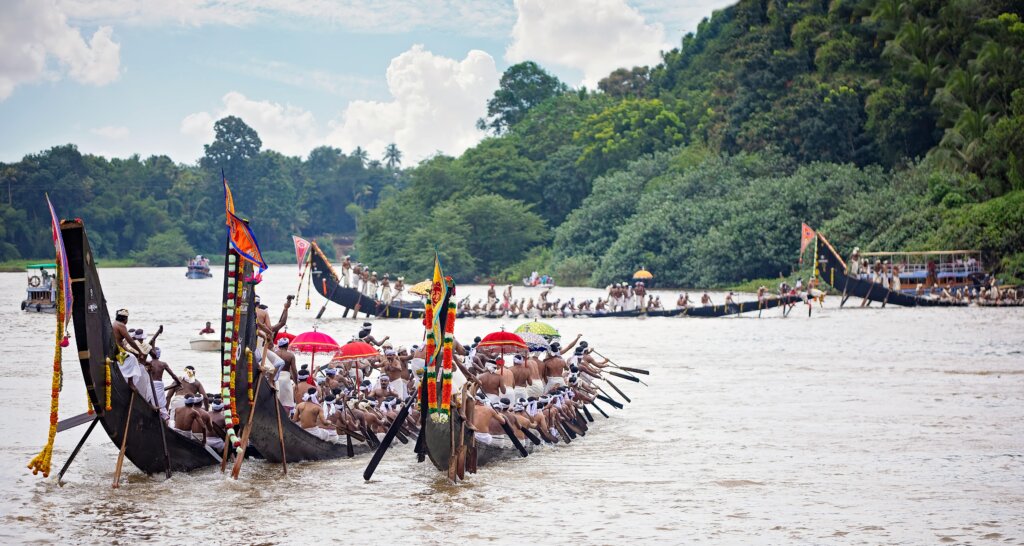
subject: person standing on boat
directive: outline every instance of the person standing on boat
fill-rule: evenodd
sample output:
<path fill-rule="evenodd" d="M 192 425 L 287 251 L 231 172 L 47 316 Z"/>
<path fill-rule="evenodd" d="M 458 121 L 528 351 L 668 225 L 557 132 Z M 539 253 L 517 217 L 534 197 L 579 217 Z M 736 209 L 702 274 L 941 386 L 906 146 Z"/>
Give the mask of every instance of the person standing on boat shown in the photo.
<path fill-rule="evenodd" d="M 496 293 L 495 284 L 491 283 L 487 292 L 487 296 L 486 307 L 489 309 L 492 305 L 497 303 L 498 299 Z"/>
<path fill-rule="evenodd" d="M 386 305 L 390 305 L 393 299 L 391 286 L 388 274 L 384 274 L 383 278 L 381 282 L 380 295 L 380 300 Z"/>
<path fill-rule="evenodd" d="M 165 391 L 163 377 L 165 371 L 178 383 L 182 382 L 174 372 L 173 372 L 167 364 L 160 359 L 161 351 L 160 347 L 154 347 L 151 352 L 151 358 L 146 365 L 148 372 L 152 378 L 151 390 L 153 391 L 156 406 L 160 413 L 161 417 L 164 421 L 168 421 L 170 417 L 167 407 L 166 395 Z"/>
<path fill-rule="evenodd" d="M 401 295 L 405 288 L 404 283 L 404 277 L 398 276 L 396 281 L 394 285 L 394 293 L 393 300 L 401 300 Z"/>
<path fill-rule="evenodd" d="M 152 346 L 146 344 L 140 330 L 133 333 L 127 329 L 128 309 L 118 309 L 115 314 L 115 319 L 112 325 L 114 336 L 114 342 L 118 350 L 116 360 L 123 377 L 129 385 L 134 390 L 152 405 L 156 403 L 149 380 L 148 371 L 142 366 Z M 163 328 L 153 338 L 154 343 Z"/>
<path fill-rule="evenodd" d="M 513 286 L 510 282 L 505 289 L 503 293 L 503 307 L 505 311 L 509 311 L 511 306 L 512 300 L 512 292 Z"/>
<path fill-rule="evenodd" d="M 860 251 L 859 247 L 855 247 L 852 252 L 847 266 L 847 275 L 855 278 L 859 278 L 861 266 L 860 261 Z"/>
<path fill-rule="evenodd" d="M 645 302 L 646 290 L 643 281 L 638 281 L 635 285 L 634 293 L 634 297 L 637 303 L 641 310 L 646 310 L 646 300 Z"/>
<path fill-rule="evenodd" d="M 341 277 L 339 280 L 344 288 L 350 288 L 351 284 L 352 265 L 349 255 L 345 255 L 341 265 Z"/>
<path fill-rule="evenodd" d="M 282 337 L 276 342 L 277 347 L 273 351 L 280 359 L 284 361 L 284 366 L 287 370 L 288 375 L 287 379 L 292 379 L 297 377 L 296 358 L 295 354 L 289 350 L 290 340 L 286 337 Z M 274 378 L 275 382 L 281 381 L 281 371 L 279 369 Z"/>
<path fill-rule="evenodd" d="M 901 290 L 900 269 L 898 265 L 894 265 L 892 268 L 891 281 L 891 290 L 894 292 L 900 292 Z"/>
<path fill-rule="evenodd" d="M 713 305 L 711 298 L 705 290 L 701 298 L 701 304 L 702 306 L 706 306 Z"/>

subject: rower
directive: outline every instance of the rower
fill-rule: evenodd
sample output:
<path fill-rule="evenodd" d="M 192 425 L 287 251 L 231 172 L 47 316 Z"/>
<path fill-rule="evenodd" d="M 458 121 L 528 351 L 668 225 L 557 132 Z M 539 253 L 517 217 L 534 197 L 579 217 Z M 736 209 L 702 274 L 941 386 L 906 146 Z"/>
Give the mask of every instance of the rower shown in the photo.
<path fill-rule="evenodd" d="M 706 306 L 713 305 L 711 298 L 705 290 L 701 298 L 701 304 L 702 306 Z"/>
<path fill-rule="evenodd" d="M 341 270 L 342 272 L 340 282 L 341 280 L 341 285 L 345 288 L 350 288 L 351 284 L 352 263 L 349 255 L 345 255 L 343 261 L 341 265 Z"/>
<path fill-rule="evenodd" d="M 552 390 L 565 385 L 564 371 L 565 372 L 567 365 L 560 352 L 558 344 L 554 342 L 551 346 L 544 361 L 541 370 L 543 376 L 545 380 L 545 392 L 551 392 Z"/>
<path fill-rule="evenodd" d="M 146 366 L 152 379 L 151 389 L 154 393 L 155 397 L 155 405 L 159 410 L 161 417 L 164 421 L 168 421 L 170 417 L 167 407 L 166 395 L 163 378 L 164 372 L 167 372 L 177 383 L 182 382 L 164 361 L 160 360 L 161 350 L 159 347 L 154 347 L 150 353 L 152 357 Z"/>
<path fill-rule="evenodd" d="M 327 441 L 329 436 L 325 427 L 331 426 L 323 420 L 323 409 L 319 402 L 317 395 L 317 388 L 308 386 L 302 400 L 296 407 L 291 419 L 302 427 L 307 432 L 323 440 Z"/>
<path fill-rule="evenodd" d="M 528 396 L 527 389 L 531 384 L 530 371 L 525 364 L 525 359 L 519 354 L 513 356 L 513 364 L 511 368 L 511 372 L 514 380 L 513 385 L 513 391 L 514 399 L 524 398 Z"/>
<path fill-rule="evenodd" d="M 386 305 L 390 305 L 393 299 L 391 286 L 390 284 L 389 275 L 385 274 L 381 282 L 380 296 L 380 300 Z"/>
<path fill-rule="evenodd" d="M 196 378 L 194 366 L 189 365 L 184 368 L 184 375 L 180 379 L 170 390 L 170 401 L 168 406 L 171 418 L 175 420 L 177 410 L 185 405 L 185 398 L 190 396 L 201 395 L 201 404 L 207 407 L 207 394 L 201 382 Z M 180 393 L 181 397 L 175 397 Z M 179 425 L 178 428 L 184 428 Z"/>
<path fill-rule="evenodd" d="M 372 323 L 368 322 L 364 322 L 357 336 L 360 340 L 378 347 L 382 346 L 390 337 L 386 336 L 380 341 L 378 341 L 371 335 Z"/>

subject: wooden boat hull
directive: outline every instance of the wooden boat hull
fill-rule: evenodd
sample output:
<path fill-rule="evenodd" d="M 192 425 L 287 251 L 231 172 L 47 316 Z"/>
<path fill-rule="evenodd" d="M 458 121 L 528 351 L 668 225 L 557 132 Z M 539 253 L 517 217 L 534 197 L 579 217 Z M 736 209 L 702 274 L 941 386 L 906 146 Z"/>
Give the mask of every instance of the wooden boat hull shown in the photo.
<path fill-rule="evenodd" d="M 221 340 L 214 338 L 196 338 L 191 340 L 190 341 L 190 348 L 195 351 L 210 352 L 220 351 L 221 345 Z"/>
<path fill-rule="evenodd" d="M 208 270 L 191 270 L 191 269 L 187 271 L 186 276 L 187 279 L 201 279 L 212 278 L 212 273 Z"/>
<path fill-rule="evenodd" d="M 116 355 L 111 322 L 84 226 L 79 222 L 63 222 L 61 228 L 68 257 L 68 268 L 72 283 L 73 304 L 72 309 L 76 342 L 87 393 L 103 427 L 111 441 L 119 448 L 122 442 L 126 420 L 131 412 L 125 455 L 136 467 L 148 474 L 163 472 L 166 468 L 160 427 L 164 428 L 172 471 L 188 471 L 220 463 L 219 458 L 200 442 L 183 436 L 168 428 L 155 410 L 140 396 L 136 396 L 131 407 L 132 392 L 113 359 Z M 111 379 L 110 410 L 106 410 L 105 380 L 107 357 L 113 360 L 110 369 Z"/>
<path fill-rule="evenodd" d="M 880 303 L 884 306 L 889 304 L 912 307 L 954 307 L 965 306 L 966 302 L 947 301 L 905 294 L 899 291 L 892 291 L 885 288 L 880 284 L 874 283 L 869 280 L 851 277 L 846 274 L 846 264 L 835 249 L 820 232 L 817 236 L 821 244 L 819 248 L 819 262 L 818 266 L 820 277 L 827 283 L 842 294 L 842 305 L 851 297 L 861 298 L 868 301 Z"/>
<path fill-rule="evenodd" d="M 453 411 L 452 417 L 448 423 L 433 423 L 428 419 L 425 431 L 425 437 L 427 448 L 427 454 L 430 460 L 439 471 L 447 473 L 452 453 L 453 435 L 459 434 L 462 430 L 463 420 L 457 411 Z M 476 464 L 477 468 L 511 459 L 522 458 L 517 449 L 506 439 L 497 441 L 500 443 L 488 444 L 476 443 L 477 453 Z M 473 432 L 467 428 L 463 440 L 468 447 L 474 441 Z M 529 452 L 533 450 L 534 445 L 528 441 L 523 440 L 523 446 Z"/>
<path fill-rule="evenodd" d="M 728 304 L 700 306 L 661 311 L 650 311 L 646 314 L 653 317 L 662 316 L 672 317 L 677 316 L 708 318 L 713 318 L 767 310 L 781 306 L 798 303 L 803 301 L 800 296 L 794 295 L 767 298 L 762 302 L 750 301 Z"/>
<path fill-rule="evenodd" d="M 417 306 L 402 302 L 393 302 L 389 305 L 366 296 L 352 288 L 347 288 L 339 284 L 337 274 L 314 241 L 311 246 L 311 281 L 316 291 L 328 300 L 351 310 L 380 318 L 423 318 L 425 312 L 423 306 Z"/>

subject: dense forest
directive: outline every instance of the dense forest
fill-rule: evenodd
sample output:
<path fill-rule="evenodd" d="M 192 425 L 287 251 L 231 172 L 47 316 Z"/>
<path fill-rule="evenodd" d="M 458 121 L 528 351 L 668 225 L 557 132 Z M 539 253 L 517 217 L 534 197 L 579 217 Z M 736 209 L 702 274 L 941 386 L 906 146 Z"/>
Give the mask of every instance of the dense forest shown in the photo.
<path fill-rule="evenodd" d="M 290 235 L 357 233 L 356 257 L 378 270 L 421 277 L 427 273 L 434 244 L 457 279 L 516 279 L 534 270 L 555 275 L 561 284 L 622 281 L 642 264 L 667 285 L 707 286 L 775 276 L 795 266 L 801 220 L 821 230 L 843 249 L 898 250 L 972 247 L 984 251 L 988 266 L 1008 279 L 1024 279 L 1024 9 L 1017 1 L 841 0 L 744 0 L 707 18 L 656 66 L 616 69 L 594 89 L 572 89 L 532 61 L 507 69 L 479 124 L 490 136 L 457 158 L 440 155 L 403 170 L 397 147 L 374 161 L 358 150 L 316 149 L 304 160 L 261 149 L 258 135 L 236 117 L 218 121 L 216 138 L 196 166 L 176 165 L 165 157 L 105 160 L 64 145 L 0 168 L 9 196 L 0 206 L 0 260 L 49 254 L 43 190 L 63 196 L 62 212 L 87 218 L 100 255 L 178 264 L 191 251 L 215 253 L 221 243 L 220 168 L 231 181 L 239 210 L 259 220 L 256 230 L 264 247 L 281 256 L 290 248 Z"/>

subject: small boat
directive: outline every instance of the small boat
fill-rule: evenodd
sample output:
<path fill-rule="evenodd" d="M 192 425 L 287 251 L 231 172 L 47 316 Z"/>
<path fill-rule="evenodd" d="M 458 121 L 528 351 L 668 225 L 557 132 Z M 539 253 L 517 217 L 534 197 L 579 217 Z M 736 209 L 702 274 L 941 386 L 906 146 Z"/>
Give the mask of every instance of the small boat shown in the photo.
<path fill-rule="evenodd" d="M 817 268 L 819 272 L 820 278 L 842 294 L 840 308 L 844 305 L 851 296 L 861 298 L 865 302 L 876 302 L 881 303 L 883 308 L 886 304 L 915 307 L 920 306 L 936 307 L 940 306 L 944 307 L 963 306 L 967 305 L 966 301 L 959 301 L 906 294 L 901 291 L 892 291 L 886 288 L 882 284 L 873 282 L 869 279 L 854 277 L 847 274 L 847 265 L 840 255 L 826 238 L 820 232 L 815 235 L 820 242 Z"/>
<path fill-rule="evenodd" d="M 26 297 L 21 303 L 21 309 L 26 312 L 45 313 L 55 313 L 57 304 L 57 287 L 54 281 L 57 266 L 51 262 L 46 264 L 33 264 L 27 266 L 27 280 Z"/>
<path fill-rule="evenodd" d="M 190 349 L 196 351 L 210 352 L 219 351 L 221 347 L 220 337 L 215 334 L 205 334 L 190 340 Z"/>
<path fill-rule="evenodd" d="M 142 471 L 148 474 L 163 472 L 167 469 L 161 436 L 165 436 L 171 471 L 188 471 L 220 463 L 220 456 L 203 443 L 170 430 L 157 412 L 141 397 L 132 395 L 132 391 L 121 373 L 116 361 L 117 351 L 113 341 L 113 328 L 83 223 L 78 220 L 61 222 L 61 230 L 68 258 L 68 270 L 71 281 L 73 298 L 72 313 L 76 342 L 87 393 L 101 425 L 115 446 L 120 447 L 127 427 L 126 458 Z M 108 365 L 109 364 L 110 387 L 108 401 L 105 387 Z"/>
<path fill-rule="evenodd" d="M 944 290 L 951 292 L 971 288 L 980 289 L 989 277 L 982 267 L 980 250 L 954 250 L 950 251 L 889 252 L 870 252 L 860 253 L 863 266 L 858 269 L 864 273 L 859 277 L 866 280 L 870 278 L 872 268 L 876 267 L 880 273 L 891 278 L 895 271 L 899 278 L 900 292 L 911 295 L 939 295 Z"/>
<path fill-rule="evenodd" d="M 190 260 L 187 266 L 186 278 L 191 279 L 199 279 L 212 278 L 212 274 L 210 268 L 210 262 L 208 258 L 199 255 Z"/>
<path fill-rule="evenodd" d="M 381 318 L 423 318 L 424 312 L 423 302 L 411 302 L 396 300 L 388 304 L 362 294 L 356 289 L 342 286 L 339 282 L 340 276 L 334 269 L 314 240 L 310 245 L 311 261 L 311 282 L 317 292 L 327 299 L 347 309 L 355 311 L 354 317 L 360 313 Z"/>

